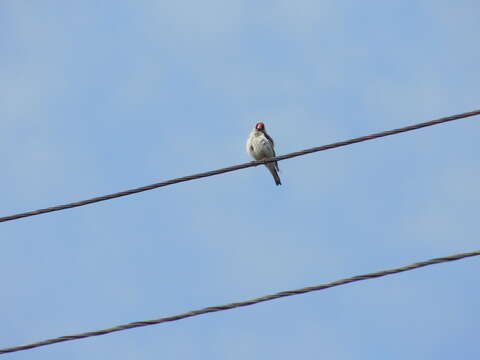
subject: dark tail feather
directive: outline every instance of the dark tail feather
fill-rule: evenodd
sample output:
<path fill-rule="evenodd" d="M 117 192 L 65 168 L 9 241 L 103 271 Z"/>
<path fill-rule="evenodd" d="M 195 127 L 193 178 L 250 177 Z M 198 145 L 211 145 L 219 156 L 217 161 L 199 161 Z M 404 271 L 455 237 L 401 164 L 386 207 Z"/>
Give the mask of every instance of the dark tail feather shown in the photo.
<path fill-rule="evenodd" d="M 274 179 L 277 186 L 282 184 L 276 168 L 274 164 L 270 163 L 268 164 L 266 164 L 266 165 L 268 169 L 271 173 Z M 278 168 L 278 165 L 277 166 Z"/>

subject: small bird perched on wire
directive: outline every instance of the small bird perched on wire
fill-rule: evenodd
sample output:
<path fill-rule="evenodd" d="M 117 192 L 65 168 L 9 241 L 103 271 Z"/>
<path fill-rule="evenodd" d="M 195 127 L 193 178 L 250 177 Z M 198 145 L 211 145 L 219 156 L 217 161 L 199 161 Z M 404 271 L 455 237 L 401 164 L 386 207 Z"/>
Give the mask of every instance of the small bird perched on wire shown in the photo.
<path fill-rule="evenodd" d="M 246 145 L 246 149 L 249 154 L 256 160 L 262 160 L 270 158 L 275 157 L 274 142 L 272 138 L 268 135 L 265 129 L 265 126 L 263 122 L 257 122 L 254 129 L 251 132 L 248 138 Z M 282 184 L 278 173 L 279 169 L 277 161 L 269 163 L 265 164 L 265 165 L 271 173 L 277 186 Z"/>

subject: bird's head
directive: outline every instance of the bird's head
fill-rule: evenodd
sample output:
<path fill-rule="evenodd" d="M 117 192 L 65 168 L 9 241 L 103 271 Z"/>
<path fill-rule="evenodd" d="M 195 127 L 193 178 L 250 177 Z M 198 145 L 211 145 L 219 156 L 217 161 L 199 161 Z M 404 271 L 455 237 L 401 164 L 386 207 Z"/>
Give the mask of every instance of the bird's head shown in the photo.
<path fill-rule="evenodd" d="M 265 126 L 263 122 L 257 122 L 255 126 L 255 129 L 258 131 L 263 131 L 261 132 L 265 131 Z"/>

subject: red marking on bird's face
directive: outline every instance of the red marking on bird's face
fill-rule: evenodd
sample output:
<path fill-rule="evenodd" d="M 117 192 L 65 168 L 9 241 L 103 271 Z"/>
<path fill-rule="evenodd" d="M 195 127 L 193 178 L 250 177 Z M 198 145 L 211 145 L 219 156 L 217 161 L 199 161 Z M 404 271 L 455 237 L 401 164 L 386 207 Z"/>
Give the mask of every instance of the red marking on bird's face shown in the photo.
<path fill-rule="evenodd" d="M 263 122 L 257 122 L 255 128 L 257 128 L 255 129 L 259 131 L 263 131 L 265 130 L 265 126 Z"/>

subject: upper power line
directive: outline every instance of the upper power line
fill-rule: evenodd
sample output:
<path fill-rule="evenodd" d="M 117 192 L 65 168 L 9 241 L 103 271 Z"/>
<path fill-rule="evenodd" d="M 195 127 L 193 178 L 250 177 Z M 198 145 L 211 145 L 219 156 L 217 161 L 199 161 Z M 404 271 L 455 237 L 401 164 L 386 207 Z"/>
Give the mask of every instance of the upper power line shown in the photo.
<path fill-rule="evenodd" d="M 276 161 L 279 161 L 312 153 L 331 149 L 378 138 L 397 134 L 443 123 L 473 116 L 480 115 L 480 109 L 468 112 L 454 115 L 391 130 L 375 133 L 368 135 L 317 147 L 315 147 L 265 160 L 248 162 L 237 165 L 177 178 L 153 184 L 132 189 L 75 202 L 68 203 L 51 207 L 0 217 L 0 222 L 4 222 L 18 219 L 67 209 L 86 205 L 125 196 L 166 186 L 197 179 L 221 174 Z"/>

